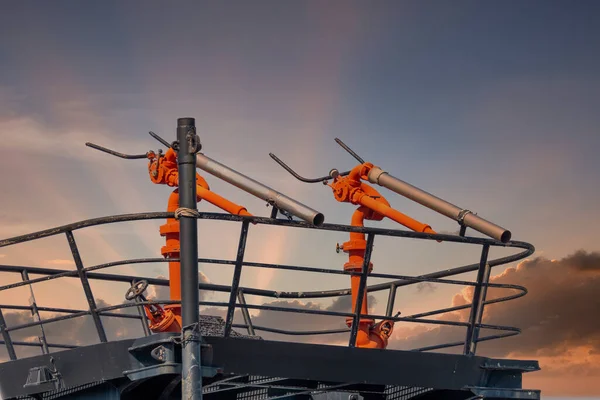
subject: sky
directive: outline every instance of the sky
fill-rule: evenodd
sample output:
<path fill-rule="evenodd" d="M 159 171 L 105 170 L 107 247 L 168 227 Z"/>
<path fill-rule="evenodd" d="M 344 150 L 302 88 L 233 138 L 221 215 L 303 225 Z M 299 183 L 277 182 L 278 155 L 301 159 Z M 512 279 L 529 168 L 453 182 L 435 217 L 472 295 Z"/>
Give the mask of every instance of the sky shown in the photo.
<path fill-rule="evenodd" d="M 600 28 L 596 22 L 600 5 L 591 1 L 453 1 L 337 1 L 171 2 L 107 1 L 94 3 L 57 0 L 53 2 L 4 2 L 0 16 L 0 167 L 5 173 L 5 187 L 0 196 L 0 239 L 94 217 L 133 212 L 165 210 L 170 189 L 150 183 L 145 162 L 116 159 L 83 146 L 89 141 L 127 153 L 144 153 L 161 145 L 146 133 L 151 130 L 174 141 L 177 117 L 195 117 L 205 154 L 325 213 L 326 222 L 349 224 L 353 205 L 336 203 L 329 188 L 297 182 L 267 156 L 272 151 L 305 176 L 325 176 L 331 168 L 350 169 L 356 162 L 333 141 L 337 136 L 364 158 L 398 177 L 512 230 L 513 239 L 534 243 L 537 253 L 520 263 L 493 270 L 494 279 L 534 285 L 527 297 L 487 310 L 483 318 L 523 327 L 523 335 L 483 350 L 492 355 L 539 358 L 543 370 L 526 377 L 525 384 L 555 395 L 600 395 L 594 382 L 600 379 L 600 327 L 588 318 L 600 309 L 593 293 L 600 283 L 599 200 L 598 170 L 600 83 Z M 246 259 L 341 269 L 346 257 L 335 253 L 335 244 L 348 240 L 344 235 L 251 225 Z M 480 249 L 450 244 L 378 238 L 373 260 L 376 272 L 416 275 L 477 262 Z M 75 232 L 85 265 L 136 257 L 159 257 L 163 239 L 158 235 L 159 220 Z M 0 264 L 36 266 L 73 269 L 65 237 L 57 237 L 0 249 Z M 242 285 L 280 290 L 322 290 L 349 286 L 346 277 L 315 278 L 304 274 L 257 269 L 243 271 Z M 399 290 L 396 306 L 405 315 L 467 301 L 469 293 L 459 287 L 435 285 Z M 204 221 L 199 228 L 199 256 L 234 259 L 239 225 Z M 85 304 L 83 294 L 75 280 L 35 285 L 37 304 L 60 307 Z M 393 207 L 443 232 L 456 232 L 455 222 L 380 188 Z M 393 348 L 412 348 L 429 338 L 450 337 L 456 333 L 424 326 L 408 327 L 397 325 Z M 264 202 L 204 173 L 212 190 L 245 207 L 254 215 L 269 215 Z M 339 324 L 339 321 L 287 320 L 285 316 L 258 312 L 254 316 L 266 324 L 294 326 Z M 127 286 L 91 283 L 96 295 L 108 304 L 120 303 Z M 200 265 L 205 281 L 230 284 L 231 267 Z M 114 268 L 107 272 L 166 276 L 165 264 Z M 0 303 L 21 304 L 30 294 L 25 288 L 0 292 Z M 341 302 L 296 302 L 297 306 L 341 310 Z M 373 310 L 383 312 L 386 300 L 383 293 L 369 299 Z M 19 276 L 0 275 L 0 285 L 18 281 Z M 511 254 L 512 250 L 492 250 L 493 257 Z M 399 227 L 388 220 L 368 226 Z M 531 340 L 542 333 L 549 339 L 542 344 Z M 201 201 L 201 211 L 219 211 Z M 259 305 L 270 299 L 248 298 Z M 11 320 L 28 317 L 14 312 Z"/>

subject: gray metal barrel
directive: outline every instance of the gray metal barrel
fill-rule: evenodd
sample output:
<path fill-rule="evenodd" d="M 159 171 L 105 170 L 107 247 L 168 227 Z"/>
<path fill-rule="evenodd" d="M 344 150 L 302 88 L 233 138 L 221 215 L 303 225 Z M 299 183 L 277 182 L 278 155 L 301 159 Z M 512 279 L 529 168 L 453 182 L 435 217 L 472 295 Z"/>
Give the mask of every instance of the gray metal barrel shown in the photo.
<path fill-rule="evenodd" d="M 476 215 L 470 211 L 463 209 L 403 181 L 390 175 L 378 167 L 373 167 L 368 175 L 369 181 L 389 189 L 418 203 L 450 218 L 464 225 L 504 243 L 508 242 L 511 237 L 511 232 Z"/>
<path fill-rule="evenodd" d="M 196 166 L 201 169 L 257 197 L 270 203 L 279 209 L 286 211 L 295 216 L 314 225 L 319 226 L 323 224 L 324 218 L 323 214 L 307 206 L 236 171 L 200 153 L 196 154 Z"/>

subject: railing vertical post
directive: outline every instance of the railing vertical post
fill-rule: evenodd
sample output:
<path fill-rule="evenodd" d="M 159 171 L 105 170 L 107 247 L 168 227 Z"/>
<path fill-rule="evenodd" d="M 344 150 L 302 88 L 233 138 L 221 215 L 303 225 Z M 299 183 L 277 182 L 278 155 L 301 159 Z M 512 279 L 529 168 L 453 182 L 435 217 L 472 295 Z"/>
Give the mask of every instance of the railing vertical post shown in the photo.
<path fill-rule="evenodd" d="M 490 246 L 486 243 L 482 248 L 482 249 L 479 267 L 473 296 L 472 305 L 471 307 L 464 348 L 464 355 L 473 355 L 475 350 L 474 343 L 475 326 L 477 322 L 477 315 L 481 318 L 480 309 L 482 305 L 481 297 L 482 293 L 482 289 L 486 268 L 488 255 Z"/>
<path fill-rule="evenodd" d="M 366 249 L 360 279 L 355 308 L 349 343 L 349 347 L 355 347 L 362 306 L 366 290 L 367 276 L 369 272 L 369 268 L 375 234 L 369 233 L 367 240 Z"/>
<path fill-rule="evenodd" d="M 107 342 L 107 337 L 105 332 L 99 315 L 96 310 L 97 308 L 93 294 L 87 277 L 84 268 L 72 231 L 69 230 L 65 232 L 73 257 L 83 288 L 89 307 L 90 312 L 100 340 L 103 343 Z"/>
<path fill-rule="evenodd" d="M 5 329 L 7 328 L 5 320 L 1 308 L 0 309 L 0 331 L 8 353 L 10 360 L 15 360 L 17 359 L 14 347 L 9 332 Z"/>
<path fill-rule="evenodd" d="M 273 204 L 272 207 L 271 213 L 270 214 L 270 218 L 272 219 L 276 219 L 279 211 L 278 207 Z"/>
<path fill-rule="evenodd" d="M 479 325 L 481 324 L 486 299 L 489 280 L 491 272 L 491 268 L 490 264 L 486 262 L 482 284 L 482 289 L 479 302 L 477 315 L 476 316 L 474 329 L 473 333 L 472 348 L 472 353 L 475 355 L 479 337 L 480 329 Z"/>
<path fill-rule="evenodd" d="M 30 299 L 31 313 L 34 318 L 35 322 L 40 322 L 40 328 L 42 336 L 38 337 L 40 344 L 41 349 L 43 354 L 49 354 L 49 350 L 43 324 L 41 321 L 41 319 L 35 298 L 32 285 L 29 284 L 31 298 Z M 22 281 L 25 282 L 29 281 L 28 271 L 24 269 L 21 273 L 22 277 Z"/>
<path fill-rule="evenodd" d="M 231 330 L 234 316 L 236 297 L 239 287 L 246 245 L 246 241 L 249 227 L 249 220 L 245 219 L 242 224 L 237 253 L 235 267 L 233 275 L 230 295 L 224 331 L 224 337 L 229 337 Z"/>
<path fill-rule="evenodd" d="M 238 301 L 242 306 L 241 309 L 242 314 L 245 324 L 247 327 L 248 334 L 252 336 L 255 336 L 255 331 L 252 322 L 248 309 L 245 307 L 246 305 L 245 297 L 243 291 L 244 290 L 238 289 L 238 295 L 237 293 Z"/>
<path fill-rule="evenodd" d="M 388 301 L 386 309 L 386 316 L 390 317 L 393 313 L 393 309 L 395 302 L 397 287 L 396 285 L 392 283 L 389 290 Z"/>
<path fill-rule="evenodd" d="M 194 118 L 179 118 L 177 122 L 177 130 L 178 154 L 177 158 L 179 178 L 179 208 L 189 212 L 180 214 L 180 251 L 182 326 L 182 398 L 188 400 L 202 399 L 201 346 L 201 336 L 199 324 L 198 247 L 197 219 L 193 214 L 197 212 L 196 167 L 196 154 L 200 149 L 200 145 L 196 130 Z"/>

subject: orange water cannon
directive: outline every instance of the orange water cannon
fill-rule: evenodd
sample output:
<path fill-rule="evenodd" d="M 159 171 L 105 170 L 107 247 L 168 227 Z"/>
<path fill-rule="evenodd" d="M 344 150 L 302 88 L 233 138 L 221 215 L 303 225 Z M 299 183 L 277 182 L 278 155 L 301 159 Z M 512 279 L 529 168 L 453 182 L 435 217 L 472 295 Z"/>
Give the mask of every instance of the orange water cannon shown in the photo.
<path fill-rule="evenodd" d="M 229 183 L 266 202 L 273 207 L 271 218 L 275 218 L 279 212 L 291 219 L 295 217 L 317 226 L 322 225 L 324 221 L 323 214 L 227 166 L 200 153 L 201 146 L 196 136 L 191 136 L 196 156 L 196 167 L 224 181 Z M 131 155 L 120 153 L 92 143 L 85 143 L 90 147 L 123 159 L 147 159 L 150 180 L 156 184 L 164 184 L 171 187 L 177 187 L 179 183 L 179 175 L 177 157 L 177 142 L 169 143 L 154 132 L 148 133 L 166 147 L 167 151 L 163 154 L 162 150 L 148 152 L 144 154 Z M 168 218 L 166 223 L 160 227 L 160 234 L 166 238 L 166 243 L 161 250 L 161 254 L 169 260 L 169 276 L 170 300 L 181 301 L 181 275 L 179 259 L 180 255 L 180 225 L 178 219 L 181 213 L 190 211 L 186 209 L 180 209 L 178 188 L 169 196 L 167 211 L 174 213 L 175 218 Z M 181 305 L 175 304 L 161 307 L 144 306 L 154 332 L 181 331 Z M 211 191 L 205 179 L 196 172 L 196 191 L 197 201 L 205 200 L 231 214 L 245 216 L 253 216 L 244 207 L 236 204 Z"/>
<path fill-rule="evenodd" d="M 414 231 L 431 234 L 437 234 L 429 225 L 420 222 L 392 208 L 387 200 L 376 190 L 366 182 L 378 184 L 456 220 L 461 226 L 461 235 L 464 235 L 466 227 L 470 227 L 503 242 L 510 240 L 510 232 L 479 217 L 470 211 L 462 209 L 389 175 L 380 168 L 364 160 L 340 140 L 336 138 L 336 142 L 360 163 L 351 170 L 342 173 L 333 168 L 328 175 L 317 178 L 308 178 L 302 177 L 271 152 L 270 157 L 297 179 L 306 183 L 323 183 L 331 188 L 335 199 L 339 202 L 346 202 L 359 206 L 352 215 L 351 226 L 364 227 L 364 220 L 380 221 L 386 217 Z M 367 246 L 364 233 L 351 232 L 349 241 L 337 246 L 337 252 L 341 250 L 348 254 L 349 260 L 344 266 L 344 270 L 355 273 L 351 276 L 352 310 L 356 309 L 360 278 Z M 372 348 L 385 348 L 393 330 L 394 322 L 388 319 L 377 323 L 372 319 L 361 318 L 358 322 L 358 331 L 355 345 L 359 347 Z M 360 314 L 368 314 L 367 293 L 364 293 Z M 348 318 L 346 322 L 348 326 L 352 326 L 352 318 Z M 373 265 L 369 262 L 368 273 L 372 271 Z"/>
<path fill-rule="evenodd" d="M 331 188 L 335 199 L 339 202 L 346 202 L 358 206 L 351 219 L 351 225 L 357 227 L 364 227 L 364 220 L 382 221 L 385 217 L 393 220 L 414 231 L 435 234 L 436 232 L 428 225 L 422 223 L 392 208 L 387 200 L 371 186 L 364 182 L 368 179 L 368 174 L 373 165 L 363 161 L 351 170 L 341 173 L 336 169 L 331 170 L 328 176 L 313 179 L 301 177 L 274 154 L 270 153 L 271 157 L 299 180 L 310 183 L 321 182 Z M 360 281 L 360 273 L 363 267 L 367 245 L 364 233 L 351 232 L 349 241 L 337 246 L 336 251 L 342 251 L 348 254 L 349 261 L 344 264 L 344 270 L 353 273 L 351 281 L 352 306 L 354 311 L 357 305 Z M 386 348 L 394 326 L 394 320 L 384 320 L 377 323 L 372 318 L 360 318 L 358 322 L 358 328 L 355 347 L 370 348 Z M 367 293 L 365 293 L 362 302 L 360 313 L 362 315 L 368 314 L 368 304 Z M 349 317 L 346 321 L 347 326 L 352 327 L 353 318 Z M 370 262 L 368 268 L 368 273 L 372 271 L 374 265 Z"/>
<path fill-rule="evenodd" d="M 162 150 L 148 152 L 144 154 L 132 155 L 120 153 L 92 143 L 86 143 L 87 146 L 124 159 L 148 159 L 148 170 L 151 181 L 156 184 L 164 184 L 171 187 L 178 187 L 179 176 L 176 151 L 173 146 L 151 131 L 150 135 L 169 148 L 163 155 Z M 160 227 L 160 235 L 166 238 L 166 244 L 161 249 L 161 253 L 165 258 L 175 260 L 169 262 L 169 278 L 170 300 L 181 301 L 181 275 L 179 259 L 180 255 L 180 249 L 179 198 L 178 188 L 169 195 L 167 212 L 175 212 L 175 218 L 168 218 L 166 223 Z M 155 305 L 143 305 L 149 321 L 149 329 L 154 332 L 181 332 L 181 304 L 173 304 L 162 307 Z M 244 207 L 236 204 L 211 191 L 207 182 L 202 176 L 196 173 L 196 185 L 197 201 L 205 200 L 231 214 L 245 216 L 253 216 Z M 125 297 L 140 298 L 147 285 L 141 290 L 143 283 L 136 283 L 127 293 Z"/>

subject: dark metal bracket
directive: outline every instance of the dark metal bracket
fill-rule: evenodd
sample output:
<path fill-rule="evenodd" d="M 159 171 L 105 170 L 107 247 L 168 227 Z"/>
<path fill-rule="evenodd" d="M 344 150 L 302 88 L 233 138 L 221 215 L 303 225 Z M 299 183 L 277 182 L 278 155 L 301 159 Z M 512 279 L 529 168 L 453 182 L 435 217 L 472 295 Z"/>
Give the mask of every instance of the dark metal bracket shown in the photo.
<path fill-rule="evenodd" d="M 45 366 L 32 367 L 29 371 L 26 382 L 23 386 L 25 389 L 33 387 L 43 390 L 61 390 L 64 386 L 62 376 L 56 368 L 54 358 L 50 356 L 50 361 L 51 367 Z"/>
<path fill-rule="evenodd" d="M 176 333 L 162 333 L 135 340 L 128 350 L 130 354 L 130 358 L 132 369 L 123 371 L 123 374 L 133 381 L 141 380 L 161 375 L 177 375 L 181 374 L 181 344 L 180 335 Z M 203 364 L 202 369 L 202 376 L 205 378 L 211 378 L 222 372 L 222 369 L 210 366 L 212 362 L 212 347 L 208 344 L 202 344 L 201 348 Z"/>

